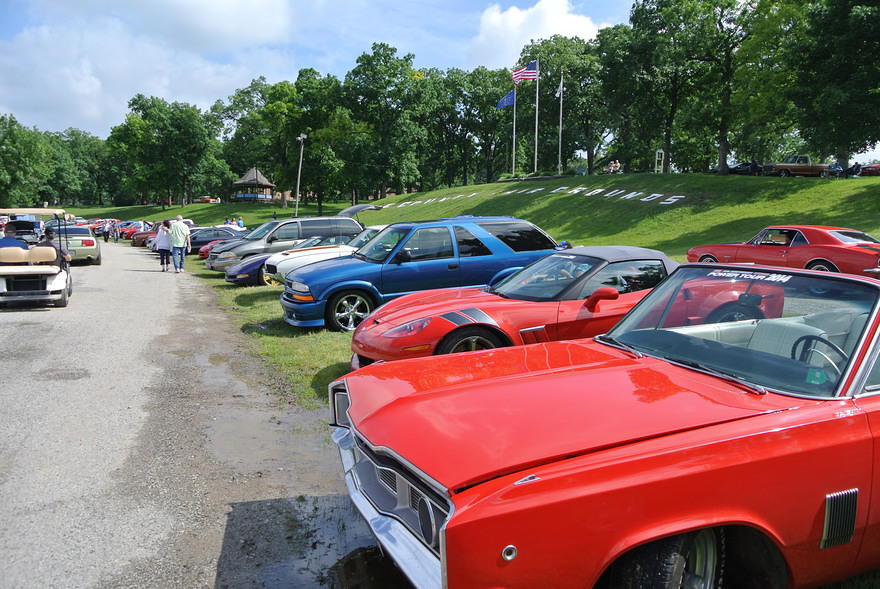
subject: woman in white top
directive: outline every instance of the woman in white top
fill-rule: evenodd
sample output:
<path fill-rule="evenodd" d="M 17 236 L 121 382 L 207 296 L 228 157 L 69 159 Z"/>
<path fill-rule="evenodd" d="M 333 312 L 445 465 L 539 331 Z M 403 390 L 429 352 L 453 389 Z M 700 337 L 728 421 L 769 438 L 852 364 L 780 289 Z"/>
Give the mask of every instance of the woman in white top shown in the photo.
<path fill-rule="evenodd" d="M 170 223 L 168 220 L 163 220 L 159 225 L 155 239 L 155 245 L 160 257 L 160 263 L 163 272 L 168 271 L 170 263 L 171 246 Z"/>

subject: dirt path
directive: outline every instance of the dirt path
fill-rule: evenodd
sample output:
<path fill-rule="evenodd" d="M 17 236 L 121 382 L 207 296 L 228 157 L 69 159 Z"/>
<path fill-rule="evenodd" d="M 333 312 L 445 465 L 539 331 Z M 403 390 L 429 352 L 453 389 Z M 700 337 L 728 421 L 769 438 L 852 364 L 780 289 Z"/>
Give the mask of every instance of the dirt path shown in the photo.
<path fill-rule="evenodd" d="M 395 569 L 380 557 L 367 528 L 352 509 L 339 474 L 338 458 L 328 439 L 325 411 L 304 411 L 280 402 L 262 365 L 246 353 L 242 334 L 214 304 L 209 290 L 190 274 L 161 273 L 152 255 L 121 243 L 105 245 L 103 266 L 74 268 L 75 291 L 68 309 L 16 308 L 0 312 L 0 554 L 0 587 L 134 587 L 179 588 L 266 587 L 407 587 Z"/>

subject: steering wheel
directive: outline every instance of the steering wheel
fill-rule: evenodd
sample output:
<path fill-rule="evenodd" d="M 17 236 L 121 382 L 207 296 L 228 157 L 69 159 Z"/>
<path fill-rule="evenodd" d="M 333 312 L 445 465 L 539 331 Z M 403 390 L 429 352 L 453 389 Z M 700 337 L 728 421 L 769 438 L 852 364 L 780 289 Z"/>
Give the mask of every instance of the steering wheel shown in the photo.
<path fill-rule="evenodd" d="M 840 356 L 845 364 L 849 358 L 848 354 L 841 348 L 826 338 L 816 335 L 811 335 L 800 336 L 793 344 L 791 350 L 791 358 L 796 359 L 802 362 L 807 362 L 809 353 L 813 352 L 822 356 L 837 373 L 839 377 L 842 373 L 835 362 L 830 359 L 828 355 L 810 345 L 812 342 L 821 343 Z M 803 341 L 803 348 L 798 355 L 798 348 Z"/>

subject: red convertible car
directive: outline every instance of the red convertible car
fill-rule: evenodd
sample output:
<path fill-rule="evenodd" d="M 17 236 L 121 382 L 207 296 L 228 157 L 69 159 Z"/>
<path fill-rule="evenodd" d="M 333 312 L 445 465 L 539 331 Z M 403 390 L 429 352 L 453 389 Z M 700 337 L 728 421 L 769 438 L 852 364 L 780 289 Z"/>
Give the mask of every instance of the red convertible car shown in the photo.
<path fill-rule="evenodd" d="M 563 250 L 537 261 L 490 288 L 443 289 L 405 295 L 382 306 L 357 327 L 352 340 L 352 367 L 356 368 L 378 360 L 392 360 L 592 336 L 606 331 L 652 288 L 670 273 L 678 264 L 659 251 L 627 246 L 591 246 Z"/>
<path fill-rule="evenodd" d="M 874 164 L 869 164 L 862 166 L 860 174 L 863 176 L 880 176 L 880 163 L 876 163 Z"/>
<path fill-rule="evenodd" d="M 418 588 L 565 588 L 640 589 L 751 587 L 766 589 L 814 587 L 880 566 L 880 351 L 878 344 L 880 281 L 867 277 L 760 266 L 689 264 L 677 268 L 606 334 L 598 337 L 368 365 L 329 385 L 332 438 L 339 448 L 347 491 L 384 550 Z M 766 306 L 743 320 L 731 314 L 707 315 L 702 299 L 713 292 L 737 292 L 741 308 Z"/>
<path fill-rule="evenodd" d="M 687 261 L 751 263 L 874 276 L 880 275 L 880 241 L 860 230 L 836 227 L 796 225 L 768 226 L 750 240 L 742 243 L 703 245 L 692 248 L 687 252 Z"/>

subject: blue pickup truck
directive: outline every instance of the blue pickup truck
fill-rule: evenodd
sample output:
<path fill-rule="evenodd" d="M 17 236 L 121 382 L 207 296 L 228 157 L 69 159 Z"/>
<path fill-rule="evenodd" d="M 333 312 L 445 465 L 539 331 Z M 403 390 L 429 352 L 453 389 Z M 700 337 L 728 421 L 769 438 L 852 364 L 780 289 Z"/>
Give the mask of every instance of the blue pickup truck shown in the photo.
<path fill-rule="evenodd" d="M 439 288 L 482 286 L 492 283 L 554 251 L 557 243 L 543 231 L 528 221 L 507 217 L 479 217 L 468 216 L 429 221 L 391 224 L 350 256 L 314 263 L 292 271 L 285 278 L 285 290 L 280 299 L 286 323 L 300 327 L 328 327 L 335 330 L 351 331 L 378 306 L 398 296 L 417 291 Z"/>

